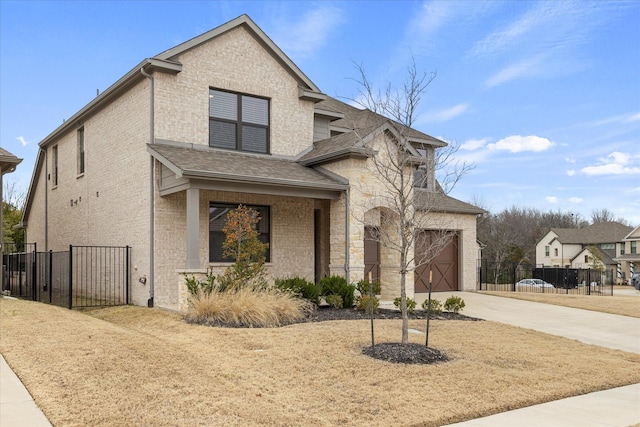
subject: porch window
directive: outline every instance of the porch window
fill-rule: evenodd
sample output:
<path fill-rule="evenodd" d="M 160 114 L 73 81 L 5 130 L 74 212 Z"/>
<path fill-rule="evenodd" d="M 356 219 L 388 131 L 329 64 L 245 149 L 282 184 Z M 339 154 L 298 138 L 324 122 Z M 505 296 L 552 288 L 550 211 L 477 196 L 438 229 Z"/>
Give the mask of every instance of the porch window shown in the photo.
<path fill-rule="evenodd" d="M 224 258 L 222 246 L 225 239 L 225 236 L 222 230 L 227 222 L 227 216 L 228 212 L 238 207 L 238 204 L 210 203 L 209 216 L 209 262 L 234 262 L 229 258 Z M 260 220 L 257 225 L 258 238 L 261 242 L 270 244 L 270 208 L 267 206 L 257 206 L 245 205 L 249 208 L 257 211 L 260 216 Z M 265 255 L 266 261 L 270 263 L 270 245 L 268 245 Z"/>
<path fill-rule="evenodd" d="M 211 147 L 259 153 L 269 153 L 269 100 L 261 98 L 213 89 L 209 90 L 209 143 Z"/>

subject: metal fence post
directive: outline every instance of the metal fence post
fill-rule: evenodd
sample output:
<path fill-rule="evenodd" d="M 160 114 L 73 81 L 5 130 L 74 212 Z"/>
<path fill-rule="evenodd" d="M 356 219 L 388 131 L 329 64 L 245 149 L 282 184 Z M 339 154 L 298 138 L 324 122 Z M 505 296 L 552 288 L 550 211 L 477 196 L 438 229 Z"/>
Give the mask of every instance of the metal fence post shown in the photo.
<path fill-rule="evenodd" d="M 125 266 L 126 272 L 125 283 L 126 295 L 125 302 L 128 306 L 129 302 L 129 297 L 130 275 L 130 269 L 129 271 L 130 265 L 129 267 L 130 261 L 130 248 L 127 244 L 126 249 L 126 268 Z"/>
<path fill-rule="evenodd" d="M 73 250 L 73 246 L 69 244 L 69 273 L 68 271 L 69 277 L 68 276 L 69 281 L 68 283 L 69 295 L 69 304 L 68 308 L 72 310 L 73 304 Z"/>
<path fill-rule="evenodd" d="M 41 299 L 36 297 L 36 293 L 38 289 L 37 274 L 37 247 L 35 242 L 33 245 L 33 250 L 32 254 L 33 258 L 31 272 L 32 278 L 31 276 L 34 297 L 34 301 L 37 301 Z"/>
<path fill-rule="evenodd" d="M 47 275 L 48 286 L 49 292 L 49 301 L 50 305 L 52 303 L 53 285 L 53 252 L 51 249 L 48 254 L 48 262 L 45 263 L 45 272 Z"/>

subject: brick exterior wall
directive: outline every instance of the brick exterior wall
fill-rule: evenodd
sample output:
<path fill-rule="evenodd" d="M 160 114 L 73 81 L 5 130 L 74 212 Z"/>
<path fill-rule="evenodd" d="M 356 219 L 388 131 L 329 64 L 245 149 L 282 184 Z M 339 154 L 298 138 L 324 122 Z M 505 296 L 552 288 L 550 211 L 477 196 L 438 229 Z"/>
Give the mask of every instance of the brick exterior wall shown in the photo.
<path fill-rule="evenodd" d="M 27 241 L 37 243 L 38 250 L 67 250 L 70 245 L 100 245 L 123 246 L 128 245 L 132 247 L 132 276 L 131 297 L 135 304 L 146 305 L 149 290 L 136 279 L 149 274 L 149 156 L 146 151 L 146 144 L 149 140 L 149 95 L 148 82 L 144 80 L 95 114 L 59 138 L 47 148 L 47 167 L 50 175 L 53 169 L 52 146 L 58 145 L 58 186 L 53 186 L 52 180 L 47 180 L 48 202 L 48 249 L 45 244 L 45 190 L 46 168 L 43 167 L 38 179 L 29 216 L 27 220 Z M 77 130 L 84 125 L 85 151 L 85 174 L 77 175 Z"/>
<path fill-rule="evenodd" d="M 313 135 L 313 102 L 300 100 L 298 96 L 298 83 L 288 71 L 243 28 L 238 27 L 181 55 L 178 59 L 183 65 L 182 71 L 175 76 L 161 75 L 156 80 L 156 138 L 198 144 L 208 145 L 209 129 L 209 88 L 216 88 L 263 97 L 270 98 L 270 137 L 271 153 L 275 155 L 294 156 L 311 146 Z"/>

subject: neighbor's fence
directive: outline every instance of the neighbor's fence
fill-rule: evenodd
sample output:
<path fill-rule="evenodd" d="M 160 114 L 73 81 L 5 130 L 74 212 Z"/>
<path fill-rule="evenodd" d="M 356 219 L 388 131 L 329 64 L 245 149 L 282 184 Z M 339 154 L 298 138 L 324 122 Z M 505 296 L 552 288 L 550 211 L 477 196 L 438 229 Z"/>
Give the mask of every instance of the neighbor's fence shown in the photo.
<path fill-rule="evenodd" d="M 478 274 L 477 281 L 479 290 L 521 292 L 554 293 L 591 295 L 613 295 L 614 275 L 614 270 L 606 270 L 547 267 L 528 264 L 498 263 L 483 260 L 478 262 Z M 552 285 L 552 287 L 531 285 L 517 285 L 522 279 L 540 279 Z"/>
<path fill-rule="evenodd" d="M 11 295 L 70 308 L 95 307 L 129 304 L 130 280 L 130 261 L 131 249 L 128 245 L 124 247 L 102 246 L 70 246 L 68 251 L 37 252 L 36 244 L 26 244 L 21 247 L 4 246 L 3 263 L 5 267 L 4 288 L 9 290 Z"/>

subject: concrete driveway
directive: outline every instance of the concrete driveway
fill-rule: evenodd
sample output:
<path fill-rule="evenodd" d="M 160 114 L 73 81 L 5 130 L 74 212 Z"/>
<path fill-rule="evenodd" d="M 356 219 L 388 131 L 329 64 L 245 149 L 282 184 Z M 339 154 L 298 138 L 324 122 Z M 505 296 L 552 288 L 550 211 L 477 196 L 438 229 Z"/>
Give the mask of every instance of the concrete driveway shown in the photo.
<path fill-rule="evenodd" d="M 466 315 L 521 327 L 577 340 L 581 342 L 640 354 L 640 318 L 636 318 L 552 305 L 470 292 L 442 292 L 431 295 L 443 302 L 451 295 L 457 295 L 464 299 L 466 305 L 462 313 Z M 427 294 L 416 294 L 416 301 L 418 306 L 427 298 Z M 640 306 L 640 297 L 637 302 Z"/>

